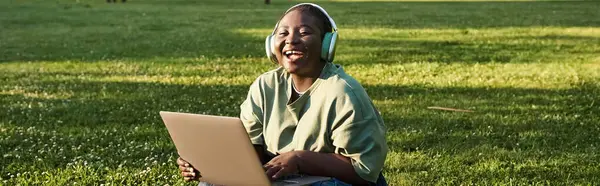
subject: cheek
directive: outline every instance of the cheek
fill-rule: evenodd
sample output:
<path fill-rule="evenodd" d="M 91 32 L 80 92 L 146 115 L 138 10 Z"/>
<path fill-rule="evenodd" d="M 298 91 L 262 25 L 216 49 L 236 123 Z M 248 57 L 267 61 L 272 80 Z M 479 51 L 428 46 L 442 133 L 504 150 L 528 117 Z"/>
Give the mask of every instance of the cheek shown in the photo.
<path fill-rule="evenodd" d="M 310 43 L 309 46 L 312 53 L 320 54 L 322 46 L 322 42 L 321 42 L 320 38 L 316 38 L 312 39 L 309 43 Z M 319 56 L 320 58 L 320 55 L 316 55 Z"/>
<path fill-rule="evenodd" d="M 274 38 L 274 40 L 275 40 L 273 44 L 274 48 L 274 51 L 273 51 L 277 60 L 277 61 L 281 62 L 283 59 L 283 53 L 282 55 L 281 51 L 284 46 L 284 41 L 283 43 L 281 39 Z"/>
<path fill-rule="evenodd" d="M 274 46 L 274 53 L 277 55 L 281 55 L 281 50 L 284 46 L 284 42 L 281 41 L 283 40 L 276 38 L 275 37 Z"/>

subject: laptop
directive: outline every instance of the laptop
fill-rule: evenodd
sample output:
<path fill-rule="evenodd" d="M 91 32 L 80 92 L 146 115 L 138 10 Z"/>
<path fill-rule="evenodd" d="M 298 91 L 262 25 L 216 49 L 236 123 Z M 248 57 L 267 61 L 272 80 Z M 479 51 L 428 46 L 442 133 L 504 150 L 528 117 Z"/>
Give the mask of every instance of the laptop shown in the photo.
<path fill-rule="evenodd" d="M 246 131 L 240 119 L 232 117 L 217 116 L 183 113 L 161 111 L 160 114 L 174 144 L 180 156 L 200 172 L 201 176 L 200 181 L 206 182 L 217 185 L 225 185 L 229 186 L 244 185 L 264 185 L 287 186 L 306 185 L 317 182 L 332 179 L 327 177 L 323 177 L 303 175 L 293 176 L 272 182 L 268 179 Z"/>

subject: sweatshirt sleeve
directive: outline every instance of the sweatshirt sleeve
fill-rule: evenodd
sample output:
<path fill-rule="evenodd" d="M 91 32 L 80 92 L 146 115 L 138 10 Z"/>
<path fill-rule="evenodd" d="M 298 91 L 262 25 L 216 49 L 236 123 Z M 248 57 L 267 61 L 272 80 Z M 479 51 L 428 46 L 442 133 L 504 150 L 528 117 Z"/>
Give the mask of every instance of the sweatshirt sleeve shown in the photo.
<path fill-rule="evenodd" d="M 385 134 L 385 128 L 383 120 L 368 97 L 365 99 L 347 99 L 339 104 L 336 109 L 341 111 L 333 124 L 332 137 L 332 141 L 335 148 L 335 153 L 337 153 L 350 158 L 355 171 L 362 178 L 372 183 L 376 182 L 384 164 L 388 150 Z"/>
<path fill-rule="evenodd" d="M 261 97 L 262 97 L 261 91 L 259 86 L 260 78 L 251 85 L 249 90 L 247 96 L 246 100 L 240 105 L 240 118 L 251 140 L 252 144 L 259 145 L 264 145 L 263 128 L 263 123 L 262 119 L 263 111 L 262 107 L 263 105 Z"/>

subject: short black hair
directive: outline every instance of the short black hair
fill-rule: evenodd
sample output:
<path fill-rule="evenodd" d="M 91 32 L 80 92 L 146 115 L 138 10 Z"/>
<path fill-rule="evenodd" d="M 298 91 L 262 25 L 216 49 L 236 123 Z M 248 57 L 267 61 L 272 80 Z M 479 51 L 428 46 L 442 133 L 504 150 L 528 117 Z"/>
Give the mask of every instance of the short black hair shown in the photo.
<path fill-rule="evenodd" d="M 318 21 L 322 23 L 322 25 L 319 25 L 322 32 L 321 34 L 321 38 L 323 38 L 326 32 L 332 32 L 333 29 L 330 21 L 328 17 L 318 8 L 308 4 L 303 4 L 305 5 L 300 5 L 293 8 L 283 15 L 282 18 L 289 13 L 293 11 L 299 11 L 303 13 L 308 13 L 316 18 L 317 18 Z"/>

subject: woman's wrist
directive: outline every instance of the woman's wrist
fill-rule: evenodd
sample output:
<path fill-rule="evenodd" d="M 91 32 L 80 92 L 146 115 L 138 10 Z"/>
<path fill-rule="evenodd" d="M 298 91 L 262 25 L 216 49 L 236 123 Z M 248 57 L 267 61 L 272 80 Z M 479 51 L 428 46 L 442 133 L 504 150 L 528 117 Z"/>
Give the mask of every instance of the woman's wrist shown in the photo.
<path fill-rule="evenodd" d="M 293 151 L 296 158 L 296 167 L 299 173 L 305 173 L 302 169 L 302 167 L 305 167 L 305 162 L 306 154 L 312 152 L 310 151 L 300 150 L 302 151 Z"/>

